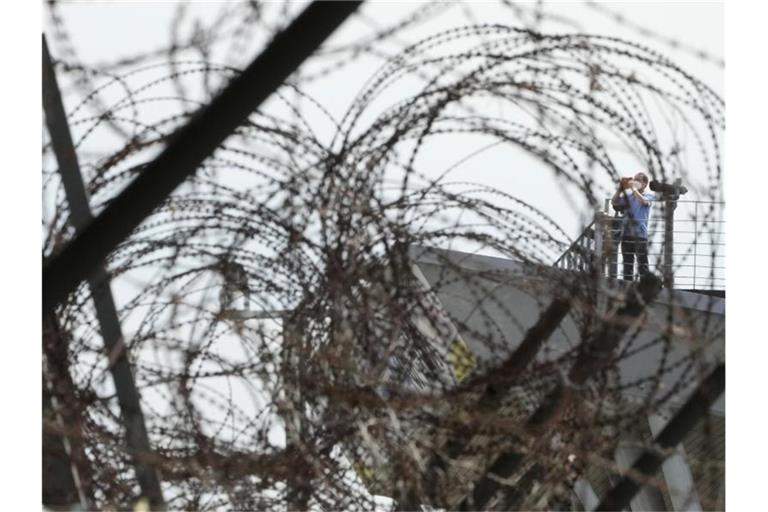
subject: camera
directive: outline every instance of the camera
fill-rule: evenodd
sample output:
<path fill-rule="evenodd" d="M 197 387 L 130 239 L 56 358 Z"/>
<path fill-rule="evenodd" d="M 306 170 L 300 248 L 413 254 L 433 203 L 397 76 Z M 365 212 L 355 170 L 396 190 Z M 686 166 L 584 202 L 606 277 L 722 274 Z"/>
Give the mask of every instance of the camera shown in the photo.
<path fill-rule="evenodd" d="M 674 183 L 664 183 L 656 180 L 652 180 L 649 185 L 650 189 L 670 198 L 676 198 L 688 192 L 686 187 L 681 185 L 682 180 L 678 178 Z"/>

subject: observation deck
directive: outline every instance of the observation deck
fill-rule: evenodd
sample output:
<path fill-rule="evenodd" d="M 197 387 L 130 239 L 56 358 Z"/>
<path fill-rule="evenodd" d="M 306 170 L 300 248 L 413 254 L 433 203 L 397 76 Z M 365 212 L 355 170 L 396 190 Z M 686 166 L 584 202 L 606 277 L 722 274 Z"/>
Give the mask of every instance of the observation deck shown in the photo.
<path fill-rule="evenodd" d="M 725 231 L 724 202 L 679 200 L 675 201 L 654 201 L 649 222 L 648 253 L 650 271 L 663 277 L 664 285 L 669 288 L 725 297 Z M 622 275 L 622 258 L 620 245 L 622 218 L 610 207 L 610 201 L 606 198 L 604 209 L 596 213 L 593 221 L 554 264 L 557 268 L 575 271 L 596 271 L 600 278 L 616 279 Z"/>

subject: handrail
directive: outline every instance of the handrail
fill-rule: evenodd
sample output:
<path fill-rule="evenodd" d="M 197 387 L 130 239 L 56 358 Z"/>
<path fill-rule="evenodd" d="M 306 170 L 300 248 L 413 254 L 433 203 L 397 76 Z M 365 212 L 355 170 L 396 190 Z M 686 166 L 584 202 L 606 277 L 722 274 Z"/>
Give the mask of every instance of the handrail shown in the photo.
<path fill-rule="evenodd" d="M 665 237 L 667 216 L 653 213 L 649 227 L 648 247 L 649 269 L 661 272 L 665 269 L 664 259 L 669 249 L 672 259 L 671 272 L 675 278 L 669 282 L 672 288 L 719 290 L 725 289 L 724 264 L 724 250 L 725 222 L 720 215 L 724 202 L 687 200 L 676 202 L 677 218 L 673 220 L 671 237 Z M 552 265 L 556 268 L 581 272 L 594 272 L 596 268 L 600 277 L 615 279 L 621 276 L 623 262 L 620 247 L 621 227 L 615 223 L 622 218 L 609 215 L 607 211 L 597 211 L 592 221 Z M 703 207 L 707 212 L 703 218 L 699 215 Z M 667 205 L 661 204 L 662 211 Z M 681 229 L 675 229 L 678 224 Z"/>
<path fill-rule="evenodd" d="M 556 268 L 566 268 L 570 269 L 567 265 L 572 254 L 579 249 L 583 248 L 586 240 L 594 240 L 595 236 L 595 226 L 596 220 L 593 220 L 583 231 L 582 233 L 569 247 L 553 264 Z"/>

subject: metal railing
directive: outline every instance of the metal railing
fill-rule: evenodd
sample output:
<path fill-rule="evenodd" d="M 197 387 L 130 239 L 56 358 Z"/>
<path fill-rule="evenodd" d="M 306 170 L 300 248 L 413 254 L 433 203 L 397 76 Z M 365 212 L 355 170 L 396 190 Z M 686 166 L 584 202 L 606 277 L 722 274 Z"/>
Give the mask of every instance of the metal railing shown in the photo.
<path fill-rule="evenodd" d="M 713 201 L 658 201 L 654 202 L 649 222 L 647 252 L 649 263 L 649 271 L 665 277 L 666 286 L 678 289 L 703 290 L 725 290 L 725 230 L 724 203 Z M 556 261 L 553 266 L 566 270 L 585 272 L 595 272 L 605 278 L 623 278 L 622 226 L 625 219 L 614 214 L 606 200 L 606 209 L 596 213 L 593 221 Z M 667 208 L 673 208 L 672 225 L 667 226 Z M 632 274 L 635 279 L 639 276 L 636 262 Z"/>

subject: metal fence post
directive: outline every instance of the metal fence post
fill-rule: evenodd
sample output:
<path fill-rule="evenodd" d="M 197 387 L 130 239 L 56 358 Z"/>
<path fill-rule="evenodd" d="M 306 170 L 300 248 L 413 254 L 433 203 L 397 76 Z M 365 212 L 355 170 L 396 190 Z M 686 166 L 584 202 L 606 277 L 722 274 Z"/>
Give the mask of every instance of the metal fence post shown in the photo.
<path fill-rule="evenodd" d="M 127 355 L 127 351 L 114 301 L 111 293 L 109 275 L 104 265 L 99 263 L 88 278 L 88 282 L 106 352 L 114 361 L 108 366 L 114 382 L 125 431 L 126 443 L 132 458 L 142 496 L 148 499 L 153 510 L 165 508 L 160 483 L 160 479 L 156 468 L 144 460 L 151 450 L 140 401 L 140 397 Z M 71 216 L 70 223 L 80 234 L 93 220 L 79 166 L 57 82 L 52 59 L 43 35 L 43 102 L 45 117 Z M 55 321 L 54 316 L 50 314 L 47 322 Z"/>
<path fill-rule="evenodd" d="M 694 259 L 693 266 L 693 284 L 692 288 L 697 290 L 697 255 L 698 249 L 697 245 L 698 237 L 698 227 L 699 223 L 698 214 L 698 201 L 694 203 L 694 229 L 693 252 Z M 712 265 L 714 266 L 714 261 L 712 261 Z"/>
<path fill-rule="evenodd" d="M 664 225 L 665 223 L 664 246 L 664 266 L 663 283 L 665 288 L 674 288 L 673 253 L 674 255 L 674 214 L 677 204 L 677 200 L 666 196 L 664 204 L 665 208 L 664 214 L 665 216 Z"/>
<path fill-rule="evenodd" d="M 606 233 L 606 229 L 609 225 L 610 219 L 606 213 L 599 211 L 595 213 L 594 224 L 595 228 L 594 249 L 594 264 L 595 298 L 596 312 L 601 319 L 607 310 L 607 298 L 605 292 L 606 278 L 606 260 L 605 255 L 607 246 Z"/>

